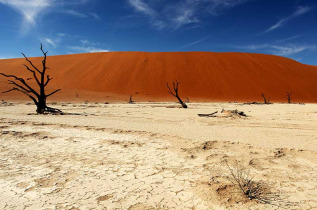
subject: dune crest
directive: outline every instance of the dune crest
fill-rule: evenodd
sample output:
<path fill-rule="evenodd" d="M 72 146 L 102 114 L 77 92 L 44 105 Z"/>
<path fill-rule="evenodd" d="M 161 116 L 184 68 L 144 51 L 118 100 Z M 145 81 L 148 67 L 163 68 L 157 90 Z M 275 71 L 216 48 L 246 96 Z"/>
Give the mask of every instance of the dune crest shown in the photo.
<path fill-rule="evenodd" d="M 107 100 L 128 101 L 130 94 L 137 101 L 175 101 L 167 92 L 166 83 L 176 79 L 181 82 L 180 89 L 180 97 L 187 98 L 191 101 L 262 101 L 261 94 L 262 92 L 271 98 L 271 102 L 287 102 L 286 91 L 293 91 L 292 102 L 317 102 L 317 67 L 302 64 L 293 60 L 277 56 L 260 54 L 242 53 L 183 52 L 165 52 L 159 53 L 137 52 L 109 52 L 105 53 L 96 53 L 52 56 L 48 58 L 49 73 L 53 79 L 48 90 L 62 87 L 62 92 L 55 96 L 54 100 L 93 100 L 102 101 Z M 0 72 L 18 75 L 25 78 L 32 76 L 23 67 L 24 59 L 9 59 L 0 61 Z M 10 94 L 0 94 L 1 99 L 27 99 L 23 94 L 11 92 Z M 0 77 L 0 91 L 8 90 L 6 78 Z M 42 58 L 30 58 L 39 66 Z"/>

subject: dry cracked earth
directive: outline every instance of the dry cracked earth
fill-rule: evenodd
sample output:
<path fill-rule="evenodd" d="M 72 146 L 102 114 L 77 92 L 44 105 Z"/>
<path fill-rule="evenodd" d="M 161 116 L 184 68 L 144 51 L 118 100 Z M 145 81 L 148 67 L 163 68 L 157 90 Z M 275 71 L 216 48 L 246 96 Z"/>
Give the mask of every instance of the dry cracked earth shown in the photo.
<path fill-rule="evenodd" d="M 0 119 L 0 209 L 183 209 L 313 209 L 317 209 L 317 153 L 309 150 L 278 148 L 272 149 L 262 148 L 247 144 L 228 141 L 201 141 L 192 142 L 182 137 L 146 131 L 138 131 L 105 127 L 97 127 L 86 125 L 71 125 L 60 123 L 48 123 L 44 120 L 31 118 L 16 119 L 7 116 Z M 255 179 L 266 183 L 272 190 L 281 195 L 281 199 L 266 203 L 246 199 L 238 188 L 229 181 L 230 172 L 227 166 L 222 162 L 226 158 L 234 168 L 235 160 L 246 167 Z M 87 116 L 76 118 L 85 122 Z M 47 116 L 51 118 L 69 116 Z M 5 108 L 15 109 L 18 105 Z"/>

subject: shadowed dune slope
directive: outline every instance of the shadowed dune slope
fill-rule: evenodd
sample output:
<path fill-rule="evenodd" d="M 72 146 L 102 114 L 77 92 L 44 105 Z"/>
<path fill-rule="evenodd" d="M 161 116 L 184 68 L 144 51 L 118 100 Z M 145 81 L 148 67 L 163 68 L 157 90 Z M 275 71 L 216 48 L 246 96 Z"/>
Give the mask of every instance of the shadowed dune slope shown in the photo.
<path fill-rule="evenodd" d="M 171 82 L 176 79 L 181 82 L 180 89 L 180 94 L 183 98 L 187 97 L 192 101 L 262 101 L 261 94 L 262 92 L 271 98 L 272 102 L 287 102 L 286 91 L 293 91 L 292 100 L 296 102 L 317 102 L 317 67 L 302 64 L 293 60 L 281 57 L 261 54 L 239 53 L 186 52 L 167 52 L 159 53 L 137 52 L 108 52 L 106 53 L 98 53 L 52 56 L 48 57 L 48 73 L 55 79 L 49 84 L 49 88 L 63 88 L 62 92 L 55 95 L 53 100 L 108 100 L 127 101 L 130 94 L 134 95 L 134 101 L 173 101 L 174 99 L 167 93 L 166 82 Z M 26 71 L 22 65 L 26 61 L 23 59 L 0 60 L 0 72 L 19 75 L 25 78 L 31 76 L 30 72 Z M 2 99 L 27 99 L 22 94 L 12 92 L 5 95 L 0 93 Z M 0 91 L 6 90 L 10 87 L 6 82 L 6 78 L 0 76 Z M 30 58 L 39 66 L 42 58 Z M 28 81 L 32 83 L 33 79 Z"/>

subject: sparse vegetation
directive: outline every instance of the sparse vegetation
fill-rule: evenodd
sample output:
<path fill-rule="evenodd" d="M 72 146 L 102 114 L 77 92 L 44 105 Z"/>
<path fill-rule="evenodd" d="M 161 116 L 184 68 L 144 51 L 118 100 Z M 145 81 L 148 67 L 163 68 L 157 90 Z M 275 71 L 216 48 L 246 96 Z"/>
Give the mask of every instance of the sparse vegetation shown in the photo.
<path fill-rule="evenodd" d="M 230 166 L 227 159 L 224 159 L 224 164 L 228 169 L 230 173 L 227 178 L 246 198 L 250 200 L 254 200 L 260 203 L 273 205 L 275 206 L 284 207 L 294 205 L 293 203 L 289 202 L 282 196 L 280 192 L 273 192 L 271 185 L 262 181 L 255 181 L 254 178 L 250 172 L 250 170 L 248 170 L 239 164 L 238 161 L 234 161 L 234 167 Z"/>
<path fill-rule="evenodd" d="M 181 104 L 183 108 L 188 108 L 186 104 L 180 99 L 182 98 L 180 98 L 178 93 L 179 89 L 178 90 L 179 86 L 180 82 L 179 83 L 176 79 L 175 83 L 173 80 L 173 92 L 169 86 L 168 82 L 167 84 L 168 92 L 169 93 L 178 99 L 179 103 Z"/>
<path fill-rule="evenodd" d="M 46 70 L 48 69 L 47 64 L 47 53 L 49 52 L 44 52 L 42 45 L 42 43 L 40 48 L 44 56 L 42 63 L 42 69 L 37 68 L 22 52 L 22 54 L 30 66 L 24 64 L 27 71 L 31 72 L 33 76 L 39 89 L 39 91 L 37 91 L 29 84 L 25 81 L 31 80 L 33 78 L 27 78 L 26 80 L 20 77 L 13 75 L 8 75 L 0 72 L 0 75 L 12 79 L 8 79 L 9 84 L 14 86 L 12 89 L 2 92 L 7 93 L 13 91 L 19 91 L 27 96 L 33 101 L 37 108 L 36 111 L 38 114 L 53 113 L 62 113 L 61 110 L 49 107 L 46 105 L 47 98 L 60 91 L 62 89 L 58 89 L 48 94 L 47 95 L 45 89 L 48 84 L 53 78 L 46 74 Z"/>

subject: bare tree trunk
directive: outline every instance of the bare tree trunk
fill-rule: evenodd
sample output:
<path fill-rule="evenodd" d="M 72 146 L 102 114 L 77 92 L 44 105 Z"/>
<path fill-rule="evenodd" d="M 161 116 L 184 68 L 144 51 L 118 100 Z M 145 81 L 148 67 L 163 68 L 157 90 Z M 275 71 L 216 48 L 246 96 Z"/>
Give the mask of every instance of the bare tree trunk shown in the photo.
<path fill-rule="evenodd" d="M 46 103 L 46 99 L 45 98 L 40 96 L 38 99 L 37 105 L 36 103 L 37 108 L 36 112 L 40 114 L 44 114 L 45 110 L 47 107 Z"/>
<path fill-rule="evenodd" d="M 261 95 L 264 101 L 264 104 L 270 104 L 270 97 L 268 98 L 267 99 L 264 93 L 261 94 Z"/>
<path fill-rule="evenodd" d="M 178 87 L 180 83 L 179 81 L 178 83 L 177 79 L 174 83 L 173 81 L 173 87 L 174 93 L 169 86 L 168 82 L 167 84 L 168 92 L 169 93 L 178 99 L 179 103 L 181 104 L 182 108 L 188 108 L 186 104 L 183 102 L 179 96 L 178 91 Z"/>
<path fill-rule="evenodd" d="M 179 96 L 175 97 L 177 98 L 183 109 L 184 108 L 188 108 L 186 104 L 183 102 Z"/>
<path fill-rule="evenodd" d="M 132 100 L 132 95 L 130 95 L 129 103 L 132 104 L 135 102 Z"/>
<path fill-rule="evenodd" d="M 292 92 L 287 92 L 287 97 L 289 105 L 291 102 L 291 100 Z"/>
<path fill-rule="evenodd" d="M 48 94 L 45 93 L 45 88 L 52 79 L 49 75 L 46 75 L 46 70 L 48 69 L 46 65 L 47 55 L 48 52 L 44 52 L 43 48 L 42 43 L 40 48 L 44 56 L 42 63 L 42 70 L 39 70 L 22 52 L 22 54 L 30 66 L 24 64 L 27 70 L 33 74 L 33 78 L 36 82 L 39 89 L 39 92 L 32 88 L 23 78 L 12 75 L 8 75 L 0 72 L 0 74 L 8 78 L 13 78 L 8 80 L 9 84 L 13 84 L 13 88 L 2 93 L 7 93 L 13 91 L 17 91 L 21 92 L 27 96 L 33 101 L 37 108 L 36 111 L 39 114 L 43 114 L 47 112 L 54 113 L 62 113 L 61 110 L 47 107 L 46 103 L 46 99 L 56 93 L 62 89 L 58 89 Z"/>

